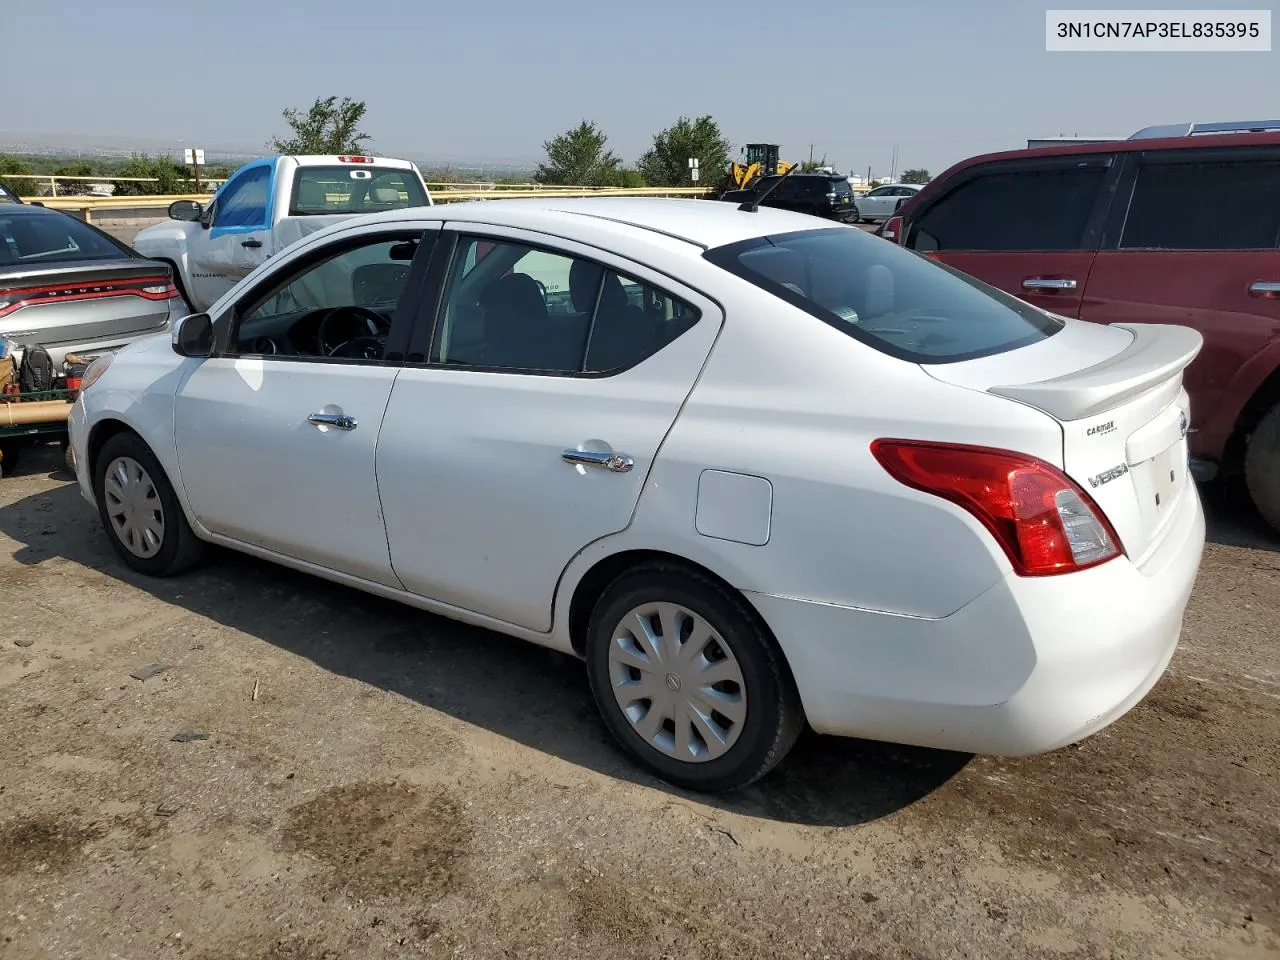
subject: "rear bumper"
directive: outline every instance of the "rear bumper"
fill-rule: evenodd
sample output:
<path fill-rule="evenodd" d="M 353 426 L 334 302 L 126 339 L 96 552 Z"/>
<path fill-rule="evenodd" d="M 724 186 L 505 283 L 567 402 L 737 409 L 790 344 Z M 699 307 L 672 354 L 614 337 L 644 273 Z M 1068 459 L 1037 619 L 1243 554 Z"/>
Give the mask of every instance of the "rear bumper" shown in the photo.
<path fill-rule="evenodd" d="M 1164 544 L 1141 570 L 1124 558 L 1063 577 L 1021 578 L 1012 575 L 947 618 L 913 618 L 760 594 L 747 594 L 773 629 L 792 669 L 811 725 L 819 732 L 992 755 L 1028 755 L 1053 750 L 1092 735 L 1117 720 L 1143 699 L 1162 675 L 1174 653 L 1203 550 L 1205 525 L 1198 493 L 1190 486 Z"/>

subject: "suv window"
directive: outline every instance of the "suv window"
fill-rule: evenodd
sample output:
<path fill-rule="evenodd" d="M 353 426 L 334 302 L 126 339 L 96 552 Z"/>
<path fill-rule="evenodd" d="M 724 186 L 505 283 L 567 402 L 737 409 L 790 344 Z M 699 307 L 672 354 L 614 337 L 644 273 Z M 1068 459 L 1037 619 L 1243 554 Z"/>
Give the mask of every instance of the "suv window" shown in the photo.
<path fill-rule="evenodd" d="M 311 166 L 299 168 L 294 177 L 293 193 L 289 216 L 357 214 L 427 205 L 427 197 L 422 183 L 412 170 L 371 166 Z"/>
<path fill-rule="evenodd" d="M 1101 165 L 1047 170 L 993 173 L 972 178 L 925 209 L 912 225 L 907 244 L 910 248 L 929 251 L 1066 251 L 1081 249 L 1085 229 L 1107 169 Z"/>
<path fill-rule="evenodd" d="M 852 188 L 848 181 L 842 178 L 833 178 L 828 185 L 828 190 L 832 190 L 839 196 L 852 193 Z"/>
<path fill-rule="evenodd" d="M 1211 250 L 1273 249 L 1280 245 L 1280 160 L 1171 162 L 1162 157 L 1139 168 L 1119 246 L 1123 249 Z"/>
<path fill-rule="evenodd" d="M 919 363 L 953 362 L 1004 352 L 1045 339 L 1061 329 L 1062 321 L 958 271 L 853 229 L 836 228 L 802 231 L 753 239 L 708 250 L 703 257 L 886 354 Z"/>
<path fill-rule="evenodd" d="M 696 323 L 700 315 L 694 307 L 655 288 L 586 259 L 517 243 L 474 237 L 460 239 L 450 271 L 431 354 L 431 363 L 562 374 L 617 372 L 635 365 L 669 344 Z"/>

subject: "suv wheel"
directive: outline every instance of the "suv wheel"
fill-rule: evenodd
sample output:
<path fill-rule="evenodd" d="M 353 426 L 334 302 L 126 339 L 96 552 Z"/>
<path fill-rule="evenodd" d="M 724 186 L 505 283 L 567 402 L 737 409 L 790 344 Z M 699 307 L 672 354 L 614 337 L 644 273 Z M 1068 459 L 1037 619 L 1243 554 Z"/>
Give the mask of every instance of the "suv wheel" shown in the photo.
<path fill-rule="evenodd" d="M 1252 501 L 1262 516 L 1275 531 L 1280 532 L 1280 404 L 1276 404 L 1261 420 L 1249 439 L 1244 458 L 1244 471 L 1245 481 Z"/>

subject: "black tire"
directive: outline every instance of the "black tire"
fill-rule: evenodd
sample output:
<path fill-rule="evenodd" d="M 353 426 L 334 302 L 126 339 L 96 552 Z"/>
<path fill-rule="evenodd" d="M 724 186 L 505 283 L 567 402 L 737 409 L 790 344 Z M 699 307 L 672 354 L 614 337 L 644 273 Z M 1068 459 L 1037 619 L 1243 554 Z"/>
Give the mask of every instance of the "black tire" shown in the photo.
<path fill-rule="evenodd" d="M 863 219 L 855 203 L 851 208 L 851 212 L 849 222 L 855 225 L 862 223 Z"/>
<path fill-rule="evenodd" d="M 639 763 L 669 784 L 697 792 L 716 793 L 738 789 L 763 777 L 779 763 L 793 747 L 805 724 L 802 706 L 784 658 L 758 616 L 741 595 L 695 569 L 671 562 L 652 562 L 637 567 L 618 577 L 602 594 L 591 615 L 586 643 L 587 670 L 593 696 L 612 737 Z M 736 742 L 721 756 L 700 762 L 678 760 L 653 746 L 634 730 L 614 695 L 610 678 L 609 653 L 614 631 L 628 613 L 643 604 L 655 602 L 676 603 L 710 623 L 741 669 L 746 705 L 745 716 Z"/>
<path fill-rule="evenodd" d="M 153 577 L 166 577 L 178 574 L 196 565 L 203 558 L 204 544 L 193 532 L 163 468 L 145 442 L 133 432 L 121 432 L 109 438 L 98 453 L 94 469 L 93 487 L 101 522 L 110 543 L 125 564 L 137 572 Z M 151 556 L 143 557 L 132 552 L 123 542 L 108 514 L 105 486 L 108 468 L 120 457 L 130 458 L 145 470 L 155 489 L 163 522 L 163 530 L 159 550 Z"/>
<path fill-rule="evenodd" d="M 1280 532 L 1280 404 L 1277 404 L 1263 417 L 1249 438 L 1244 457 L 1244 478 L 1251 500 L 1264 519 L 1275 531 Z"/>

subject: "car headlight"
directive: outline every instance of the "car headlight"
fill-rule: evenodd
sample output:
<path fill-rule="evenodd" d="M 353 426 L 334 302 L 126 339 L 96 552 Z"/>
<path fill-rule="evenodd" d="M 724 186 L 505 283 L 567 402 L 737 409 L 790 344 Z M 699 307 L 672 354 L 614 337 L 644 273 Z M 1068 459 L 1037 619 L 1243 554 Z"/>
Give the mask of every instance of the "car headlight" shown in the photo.
<path fill-rule="evenodd" d="M 92 361 L 86 369 L 81 379 L 80 392 L 85 391 L 98 379 L 104 374 L 109 367 L 114 357 L 114 353 L 105 353 Z"/>

